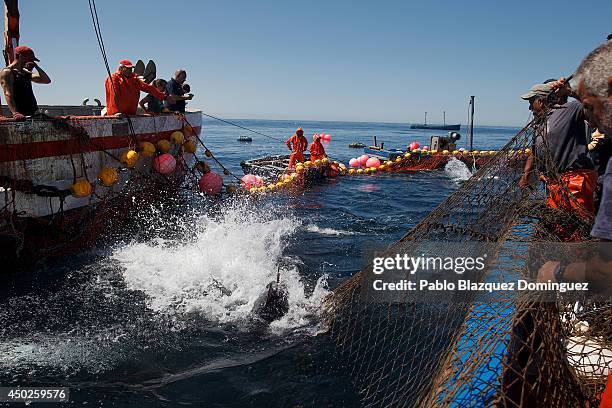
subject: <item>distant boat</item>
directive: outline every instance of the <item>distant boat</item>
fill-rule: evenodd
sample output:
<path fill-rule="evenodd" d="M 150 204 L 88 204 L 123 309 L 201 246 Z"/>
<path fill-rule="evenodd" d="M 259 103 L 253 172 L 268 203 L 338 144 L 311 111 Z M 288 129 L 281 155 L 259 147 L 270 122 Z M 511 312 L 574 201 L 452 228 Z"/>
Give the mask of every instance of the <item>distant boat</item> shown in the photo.
<path fill-rule="evenodd" d="M 443 124 L 427 124 L 427 112 L 425 112 L 425 119 L 423 124 L 413 124 L 409 127 L 412 129 L 425 129 L 448 130 L 460 130 L 461 124 L 453 124 L 447 125 L 445 121 L 445 111 L 443 111 Z"/>

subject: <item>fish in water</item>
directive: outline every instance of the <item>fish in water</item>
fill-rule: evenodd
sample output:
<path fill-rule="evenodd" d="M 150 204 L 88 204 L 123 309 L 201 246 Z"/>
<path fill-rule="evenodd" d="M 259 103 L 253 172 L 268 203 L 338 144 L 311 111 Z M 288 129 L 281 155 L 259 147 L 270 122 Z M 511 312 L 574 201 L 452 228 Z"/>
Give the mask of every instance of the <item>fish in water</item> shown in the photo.
<path fill-rule="evenodd" d="M 277 282 L 270 282 L 266 287 L 266 289 L 256 301 L 253 308 L 253 313 L 258 316 L 263 320 L 270 323 L 283 317 L 287 313 L 289 308 L 288 293 L 285 286 Z"/>

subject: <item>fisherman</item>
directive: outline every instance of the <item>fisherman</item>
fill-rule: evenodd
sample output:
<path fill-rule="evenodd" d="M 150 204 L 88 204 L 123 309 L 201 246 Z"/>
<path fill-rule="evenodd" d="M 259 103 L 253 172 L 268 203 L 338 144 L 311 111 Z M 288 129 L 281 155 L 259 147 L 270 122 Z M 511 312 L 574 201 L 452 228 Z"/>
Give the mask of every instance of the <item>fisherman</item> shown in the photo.
<path fill-rule="evenodd" d="M 292 151 L 289 161 L 289 168 L 293 168 L 297 162 L 302 163 L 306 160 L 303 153 L 308 147 L 308 143 L 302 128 L 298 128 L 295 132 L 286 142 L 287 147 Z"/>
<path fill-rule="evenodd" d="M 591 52 L 582 62 L 573 76 L 577 86 L 574 95 L 582 102 L 590 117 L 591 125 L 595 127 L 609 139 L 612 139 L 612 42 L 609 37 L 606 42 Z M 566 262 L 562 261 L 550 261 L 545 263 L 538 272 L 538 281 L 545 282 L 589 282 L 592 289 L 609 290 L 612 277 L 612 256 L 611 243 L 600 244 L 598 253 L 587 261 Z M 603 185 L 603 196 L 591 234 L 594 238 L 598 238 L 603 242 L 612 242 L 612 157 L 608 162 Z M 612 408 L 612 373 L 608 378 L 608 383 L 600 405 L 603 408 Z M 562 77 L 554 86 L 558 87 L 567 87 L 567 82 Z"/>
<path fill-rule="evenodd" d="M 43 84 L 50 84 L 51 80 L 48 76 L 37 63 L 39 61 L 36 57 L 32 49 L 26 46 L 19 46 L 15 48 L 15 60 L 0 72 L 0 83 L 3 87 L 4 93 L 8 107 L 11 112 L 14 119 L 20 121 L 25 119 L 25 116 L 32 116 L 38 109 L 37 102 L 32 89 L 32 82 Z M 35 68 L 36 73 L 32 72 Z"/>
<path fill-rule="evenodd" d="M 140 100 L 139 105 L 144 112 L 148 114 L 161 114 L 163 107 L 163 102 L 161 101 L 150 93 Z M 159 91 L 163 93 L 166 89 L 167 81 L 163 79 L 157 79 L 153 81 L 153 86 Z M 169 95 L 166 99 L 172 98 Z"/>
<path fill-rule="evenodd" d="M 522 187 L 529 185 L 529 178 L 534 169 L 536 159 L 542 164 L 547 159 L 545 149 L 550 149 L 551 158 L 560 176 L 560 182 L 567 186 L 578 203 L 591 214 L 594 214 L 594 195 L 597 179 L 597 173 L 594 169 L 594 164 L 588 153 L 588 127 L 585 122 L 587 115 L 583 106 L 579 101 L 567 102 L 568 91 L 563 91 L 552 94 L 554 83 L 535 84 L 529 92 L 520 97 L 529 101 L 529 108 L 537 118 L 547 114 L 546 123 L 546 133 L 544 137 L 538 136 L 533 147 L 534 152 L 527 161 L 524 170 L 524 174 L 518 184 Z M 553 208 L 573 206 L 571 202 L 567 204 L 563 203 L 561 199 L 560 188 L 553 179 L 554 174 L 541 174 L 542 179 L 546 181 L 549 192 L 548 205 Z"/>
<path fill-rule="evenodd" d="M 166 88 L 166 93 L 174 98 L 165 102 L 165 106 L 171 111 L 185 113 L 186 101 L 193 99 L 193 94 L 189 93 L 187 96 L 183 96 L 187 93 L 185 89 L 191 90 L 185 82 L 186 78 L 186 71 L 182 69 L 177 69 L 173 78 L 168 81 Z"/>
<path fill-rule="evenodd" d="M 134 74 L 133 69 L 134 67 L 130 60 L 121 60 L 117 69 L 105 82 L 106 94 L 106 115 L 112 116 L 135 115 L 138 107 L 140 92 L 147 92 L 162 102 L 167 96 L 155 87 L 145 82 Z"/>
<path fill-rule="evenodd" d="M 321 136 L 317 134 L 316 133 L 313 137 L 313 141 L 311 145 L 310 146 L 310 160 L 314 162 L 315 160 L 319 160 L 324 158 L 327 157 L 326 154 L 324 147 L 321 142 Z"/>

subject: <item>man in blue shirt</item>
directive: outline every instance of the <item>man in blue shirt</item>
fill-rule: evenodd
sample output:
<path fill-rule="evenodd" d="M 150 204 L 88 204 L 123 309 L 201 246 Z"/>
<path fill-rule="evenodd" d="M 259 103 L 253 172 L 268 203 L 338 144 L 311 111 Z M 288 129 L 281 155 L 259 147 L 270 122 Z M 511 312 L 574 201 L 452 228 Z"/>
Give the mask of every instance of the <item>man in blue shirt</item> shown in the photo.
<path fill-rule="evenodd" d="M 168 95 L 172 96 L 169 101 L 166 102 L 166 107 L 171 111 L 180 112 L 185 113 L 186 102 L 185 101 L 193 99 L 193 94 L 189 94 L 186 96 L 184 96 L 185 92 L 183 86 L 186 79 L 186 70 L 178 69 L 175 73 L 174 78 L 170 79 L 166 86 L 166 91 Z"/>

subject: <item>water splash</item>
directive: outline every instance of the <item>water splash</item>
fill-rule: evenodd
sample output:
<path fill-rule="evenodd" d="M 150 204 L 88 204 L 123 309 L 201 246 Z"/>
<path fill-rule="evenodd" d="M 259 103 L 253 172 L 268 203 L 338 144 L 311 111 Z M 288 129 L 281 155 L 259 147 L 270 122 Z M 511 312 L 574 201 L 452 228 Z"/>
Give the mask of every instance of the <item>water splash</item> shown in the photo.
<path fill-rule="evenodd" d="M 115 250 L 112 256 L 120 265 L 123 270 L 123 277 L 129 289 L 141 291 L 147 295 L 149 307 L 154 311 L 169 314 L 196 313 L 211 321 L 222 323 L 238 323 L 251 321 L 253 305 L 268 283 L 276 279 L 277 267 L 287 242 L 300 226 L 299 222 L 290 218 L 274 216 L 265 211 L 257 212 L 236 206 L 225 210 L 218 217 L 200 216 L 192 222 L 197 234 L 189 240 L 157 238 L 149 242 L 129 244 Z M 314 306 L 320 303 L 327 292 L 325 278 L 318 279 L 312 295 L 308 297 L 305 287 L 296 267 L 284 267 L 281 271 L 281 279 L 288 289 L 290 308 L 288 316 L 275 325 L 290 328 L 303 325 L 314 312 Z"/>
<path fill-rule="evenodd" d="M 466 164 L 459 160 L 454 157 L 452 157 L 445 167 L 445 171 L 449 177 L 451 177 L 454 181 L 458 182 L 467 180 L 473 175 L 469 169 Z"/>

